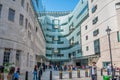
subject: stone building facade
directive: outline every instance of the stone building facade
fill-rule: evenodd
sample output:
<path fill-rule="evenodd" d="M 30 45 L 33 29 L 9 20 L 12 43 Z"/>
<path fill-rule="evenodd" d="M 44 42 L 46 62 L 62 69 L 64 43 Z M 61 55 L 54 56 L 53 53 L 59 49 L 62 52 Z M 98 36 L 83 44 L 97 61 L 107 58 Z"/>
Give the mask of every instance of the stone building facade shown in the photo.
<path fill-rule="evenodd" d="M 34 65 L 38 63 L 36 62 L 40 62 L 40 59 L 36 59 L 36 57 L 40 56 L 41 58 L 45 58 L 45 41 L 44 36 L 41 29 L 40 24 L 40 22 L 38 22 L 37 16 L 32 5 L 32 4 L 31 0 L 0 0 L 0 65 L 3 65 L 7 63 L 13 63 L 15 67 L 20 67 L 21 71 L 32 70 L 33 70 Z"/>
<path fill-rule="evenodd" d="M 89 60 L 87 61 L 93 61 L 97 62 L 97 66 L 101 68 L 102 67 L 106 67 L 109 63 L 110 65 L 110 53 L 108 37 L 106 30 L 108 27 L 108 25 L 111 30 L 110 35 L 111 42 L 111 47 L 113 62 L 114 65 L 115 63 L 117 67 L 120 67 L 120 1 L 118 0 L 90 0 L 88 1 L 89 5 L 89 17 L 82 23 L 81 28 L 82 47 L 83 51 L 83 56 L 95 55 L 99 55 L 99 56 L 88 58 Z"/>

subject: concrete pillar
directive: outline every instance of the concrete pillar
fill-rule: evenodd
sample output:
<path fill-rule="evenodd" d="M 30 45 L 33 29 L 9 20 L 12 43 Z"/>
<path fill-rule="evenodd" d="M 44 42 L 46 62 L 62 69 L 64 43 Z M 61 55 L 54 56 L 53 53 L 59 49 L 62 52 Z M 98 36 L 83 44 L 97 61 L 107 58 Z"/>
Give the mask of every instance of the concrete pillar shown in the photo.
<path fill-rule="evenodd" d="M 23 51 L 20 51 L 19 54 L 19 67 L 23 66 L 23 62 L 25 62 L 24 59 L 23 54 L 22 56 Z"/>
<path fill-rule="evenodd" d="M 11 49 L 10 58 L 10 63 L 14 63 L 15 66 L 16 60 L 16 50 Z"/>
<path fill-rule="evenodd" d="M 3 65 L 4 53 L 4 49 L 0 49 L 0 65 Z"/>

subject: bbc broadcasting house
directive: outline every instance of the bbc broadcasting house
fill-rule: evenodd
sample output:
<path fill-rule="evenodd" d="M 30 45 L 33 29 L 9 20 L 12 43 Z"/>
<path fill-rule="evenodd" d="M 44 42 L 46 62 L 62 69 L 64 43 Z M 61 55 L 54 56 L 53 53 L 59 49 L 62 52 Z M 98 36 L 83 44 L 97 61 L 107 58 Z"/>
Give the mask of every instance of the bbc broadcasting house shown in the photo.
<path fill-rule="evenodd" d="M 0 1 L 0 65 L 2 65 L 9 62 L 10 63 L 14 63 L 14 65 L 19 67 L 23 70 L 29 69 L 28 70 L 34 69 L 33 68 L 35 64 L 46 63 L 46 61 L 49 61 L 49 64 L 68 65 L 76 65 L 81 67 L 82 65 L 87 66 L 91 65 L 92 62 L 96 62 L 98 67 L 100 68 L 105 67 L 110 63 L 110 53 L 108 37 L 106 30 L 108 27 L 111 29 L 110 34 L 111 51 L 113 60 L 113 64 L 116 64 L 117 67 L 120 67 L 120 1 L 118 0 L 80 0 L 73 11 L 46 11 L 42 5 L 42 0 L 32 0 L 34 1 L 28 0 L 4 0 Z"/>

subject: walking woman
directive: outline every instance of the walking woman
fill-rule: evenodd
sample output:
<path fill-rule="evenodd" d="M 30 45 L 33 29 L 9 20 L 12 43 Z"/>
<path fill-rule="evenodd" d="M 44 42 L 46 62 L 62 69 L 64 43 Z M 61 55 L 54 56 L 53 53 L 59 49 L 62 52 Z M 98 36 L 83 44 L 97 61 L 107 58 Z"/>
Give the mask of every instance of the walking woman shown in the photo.
<path fill-rule="evenodd" d="M 33 80 L 38 80 L 37 73 L 37 65 L 35 65 L 33 73 L 34 77 L 33 75 Z"/>
<path fill-rule="evenodd" d="M 7 80 L 14 80 L 14 77 L 15 67 L 11 67 L 9 72 L 7 76 Z"/>

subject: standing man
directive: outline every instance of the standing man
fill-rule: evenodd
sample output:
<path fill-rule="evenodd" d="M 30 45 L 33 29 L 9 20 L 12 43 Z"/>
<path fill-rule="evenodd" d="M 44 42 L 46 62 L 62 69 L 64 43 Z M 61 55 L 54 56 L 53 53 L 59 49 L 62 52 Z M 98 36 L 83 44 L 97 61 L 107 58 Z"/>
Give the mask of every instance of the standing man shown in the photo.
<path fill-rule="evenodd" d="M 111 68 L 111 64 L 108 64 L 107 69 L 107 75 L 111 75 L 112 71 Z"/>
<path fill-rule="evenodd" d="M 90 68 L 90 75 L 92 80 L 97 80 L 97 71 L 96 62 L 92 62 L 92 66 Z"/>

